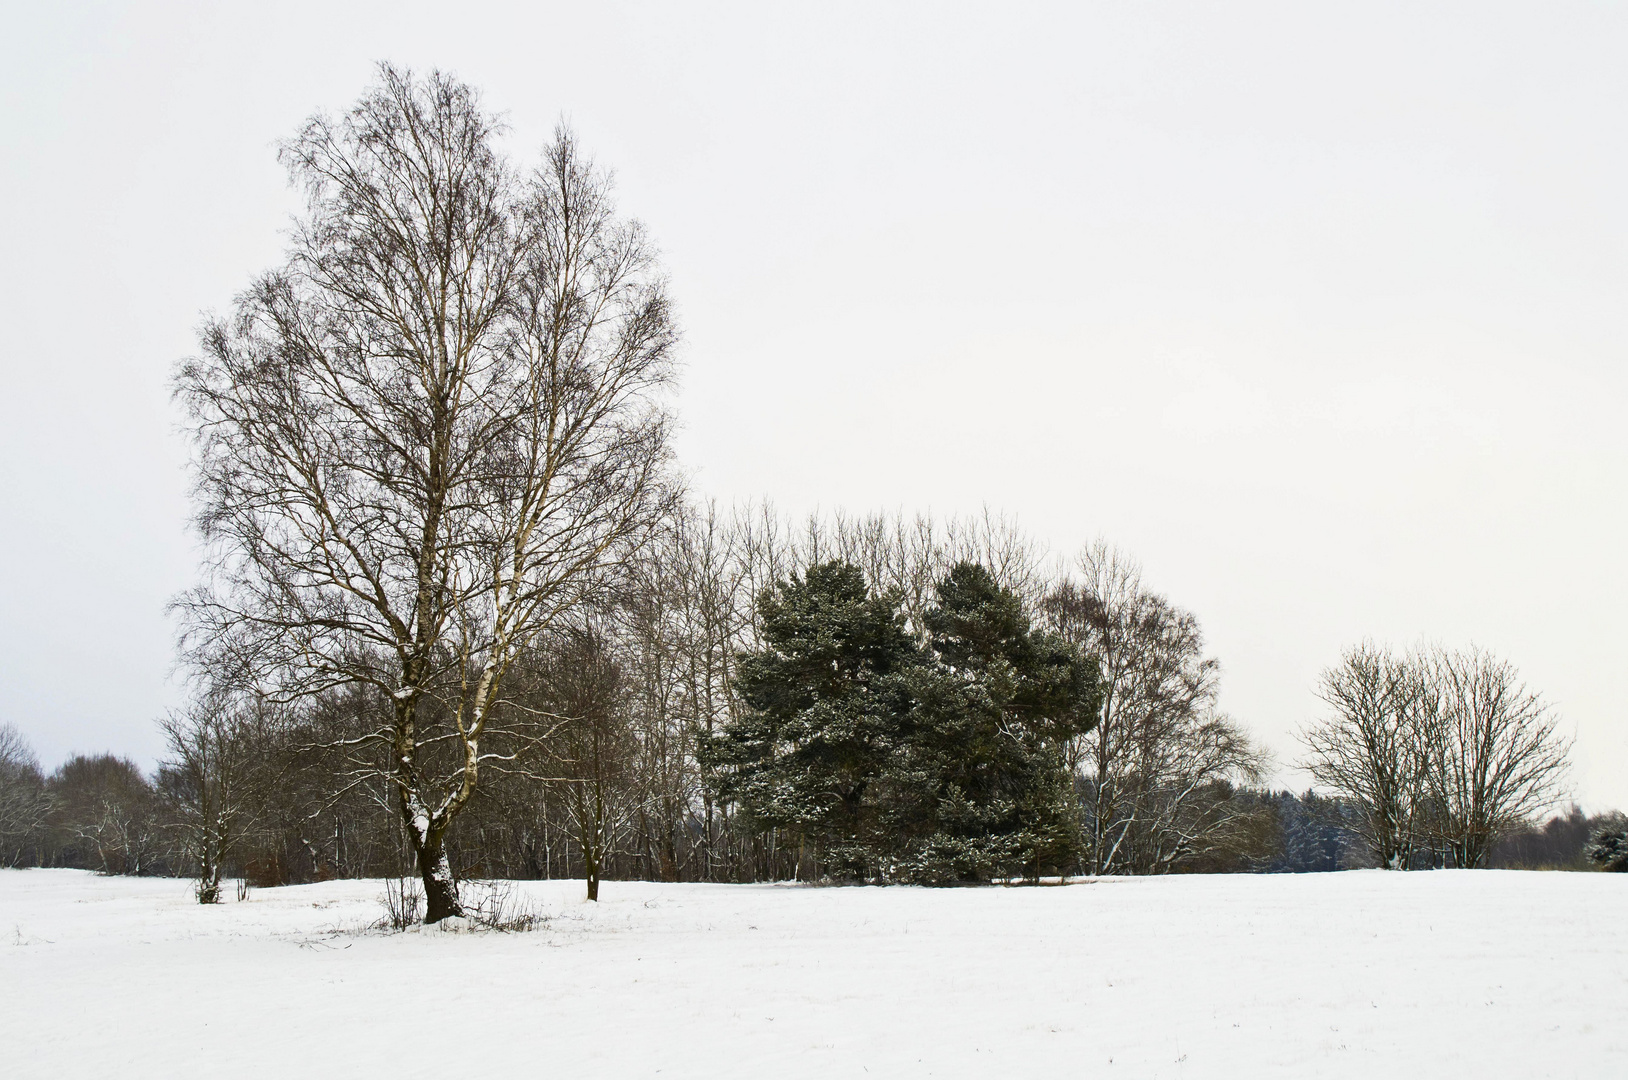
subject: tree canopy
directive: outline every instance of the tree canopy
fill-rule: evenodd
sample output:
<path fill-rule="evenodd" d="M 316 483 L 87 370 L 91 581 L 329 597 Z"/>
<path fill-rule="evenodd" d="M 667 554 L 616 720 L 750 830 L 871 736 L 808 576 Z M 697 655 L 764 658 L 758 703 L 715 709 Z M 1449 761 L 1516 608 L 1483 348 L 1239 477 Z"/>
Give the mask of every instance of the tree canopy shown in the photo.
<path fill-rule="evenodd" d="M 1067 865 L 1075 842 L 1071 784 L 1062 747 L 1094 723 L 1100 701 L 1094 665 L 1058 639 L 1032 629 L 1021 599 L 999 585 L 986 567 L 957 563 L 941 581 L 921 627 L 908 627 L 897 596 L 873 594 L 854 565 L 827 561 L 766 590 L 759 603 L 765 648 L 741 658 L 738 691 L 747 709 L 707 746 L 717 792 L 762 825 L 786 829 L 813 850 L 823 871 L 838 876 L 937 882 L 984 880 Z"/>

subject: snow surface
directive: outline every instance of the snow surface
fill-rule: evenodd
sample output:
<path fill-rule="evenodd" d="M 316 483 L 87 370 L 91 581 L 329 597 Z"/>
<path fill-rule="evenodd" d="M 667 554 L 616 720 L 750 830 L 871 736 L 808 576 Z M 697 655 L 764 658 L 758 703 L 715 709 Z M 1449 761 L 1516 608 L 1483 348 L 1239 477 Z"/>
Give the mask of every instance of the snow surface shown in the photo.
<path fill-rule="evenodd" d="M 0 1075 L 7 1077 L 430 1077 L 535 1076 L 671 1077 L 917 1076 L 1334 1077 L 1628 1077 L 1628 875 L 1495 872 L 1382 873 L 1110 879 L 1051 888 L 915 889 L 602 883 L 600 905 L 583 902 L 580 882 L 520 885 L 549 922 L 528 934 L 364 931 L 382 914 L 380 881 L 350 881 L 254 891 L 245 903 L 197 906 L 186 881 L 98 877 L 81 871 L 0 870 Z"/>

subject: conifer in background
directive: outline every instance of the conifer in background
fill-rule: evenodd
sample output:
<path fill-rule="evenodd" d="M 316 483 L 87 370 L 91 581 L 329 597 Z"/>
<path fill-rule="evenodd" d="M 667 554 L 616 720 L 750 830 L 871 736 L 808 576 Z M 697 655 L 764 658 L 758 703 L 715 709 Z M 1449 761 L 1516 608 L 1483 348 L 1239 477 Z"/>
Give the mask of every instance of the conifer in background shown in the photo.
<path fill-rule="evenodd" d="M 1020 598 L 1000 586 L 985 567 L 963 561 L 942 580 L 925 618 L 929 652 L 913 680 L 916 701 L 887 787 L 893 798 L 887 812 L 893 835 L 902 837 L 895 876 L 927 883 L 970 882 L 1067 870 L 1075 858 L 1078 833 L 1071 779 L 1064 758 L 1064 744 L 1094 726 L 1101 704 L 1096 668 L 1060 640 L 1033 629 Z"/>
<path fill-rule="evenodd" d="M 821 563 L 764 591 L 758 601 L 765 648 L 740 657 L 736 689 L 747 709 L 701 748 L 719 799 L 735 802 L 757 827 L 784 829 L 815 858 L 824 874 L 841 879 L 878 878 L 882 872 L 876 800 L 872 788 L 896 751 L 903 718 L 910 706 L 908 673 L 921 662 L 917 645 L 907 632 L 895 598 L 870 594 L 861 571 L 850 563 Z"/>
<path fill-rule="evenodd" d="M 777 585 L 759 598 L 765 648 L 740 658 L 737 690 L 747 709 L 704 747 L 717 796 L 738 806 L 756 827 L 784 829 L 813 853 L 821 872 L 832 877 L 946 884 L 1067 870 L 1074 861 L 1079 833 L 1064 746 L 1095 723 L 1101 704 L 1095 666 L 1058 639 L 1033 630 L 1022 602 L 980 565 L 960 563 L 940 583 L 919 635 L 912 636 L 894 596 L 871 594 L 858 567 L 831 561 Z"/>
<path fill-rule="evenodd" d="M 1589 859 L 1607 872 L 1628 872 L 1628 821 L 1618 814 L 1614 820 L 1596 831 L 1591 838 L 1586 853 Z"/>

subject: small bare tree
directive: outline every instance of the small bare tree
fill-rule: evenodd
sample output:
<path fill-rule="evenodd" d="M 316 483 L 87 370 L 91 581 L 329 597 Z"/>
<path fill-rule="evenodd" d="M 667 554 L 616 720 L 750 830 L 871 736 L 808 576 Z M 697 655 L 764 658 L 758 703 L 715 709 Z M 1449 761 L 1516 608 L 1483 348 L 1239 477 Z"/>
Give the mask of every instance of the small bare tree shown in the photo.
<path fill-rule="evenodd" d="M 676 336 L 663 281 L 642 228 L 615 216 L 608 177 L 584 158 L 569 130 L 558 130 L 538 170 L 521 174 L 495 148 L 499 128 L 471 88 L 439 72 L 422 79 L 382 65 L 378 83 L 343 117 L 314 117 L 281 156 L 308 199 L 285 266 L 262 277 L 239 298 L 234 317 L 205 325 L 201 356 L 180 366 L 174 385 L 194 425 L 198 524 L 214 553 L 212 583 L 182 598 L 188 653 L 282 700 L 356 686 L 371 691 L 375 719 L 349 743 L 358 783 L 383 776 L 391 789 L 424 885 L 428 923 L 460 912 L 445 836 L 487 769 L 513 768 L 536 735 L 524 711 L 506 706 L 502 685 L 514 658 L 596 587 L 671 507 L 669 417 L 662 403 Z"/>
<path fill-rule="evenodd" d="M 0 866 L 14 866 L 38 857 L 51 804 L 37 758 L 21 732 L 13 724 L 0 724 Z"/>
<path fill-rule="evenodd" d="M 1479 867 L 1493 843 L 1526 823 L 1560 796 L 1570 743 L 1557 733 L 1557 719 L 1540 698 L 1521 685 L 1512 666 L 1478 649 L 1455 652 L 1436 647 L 1399 656 L 1368 641 L 1345 652 L 1340 664 L 1323 672 L 1318 691 L 1331 713 L 1300 733 L 1308 754 L 1303 762 L 1317 784 L 1363 808 L 1361 838 L 1379 866 L 1405 870 L 1418 864 Z"/>
<path fill-rule="evenodd" d="M 196 894 L 200 904 L 218 903 L 224 866 L 254 824 L 264 804 L 264 788 L 269 780 L 265 729 L 269 726 L 266 703 L 240 700 L 219 690 L 204 693 L 184 710 L 172 712 L 159 722 L 169 753 L 159 770 L 157 787 L 181 840 L 181 847 L 198 874 Z"/>
<path fill-rule="evenodd" d="M 1308 752 L 1305 765 L 1315 781 L 1331 793 L 1354 801 L 1364 809 L 1361 838 L 1377 865 L 1389 869 L 1408 869 L 1412 864 L 1428 812 L 1425 785 L 1430 762 L 1428 732 L 1436 712 L 1434 690 L 1416 662 L 1365 642 L 1345 652 L 1340 664 L 1322 672 L 1317 693 L 1331 711 L 1325 719 L 1303 730 L 1300 737 Z"/>
<path fill-rule="evenodd" d="M 638 746 L 629 714 L 630 687 L 604 630 L 590 624 L 560 634 L 543 666 L 542 699 L 549 711 L 559 718 L 552 749 L 574 838 L 582 856 L 587 899 L 597 902 L 601 875 L 640 799 L 633 772 Z"/>
<path fill-rule="evenodd" d="M 1453 652 L 1438 650 L 1418 662 L 1434 686 L 1435 713 L 1425 729 L 1426 789 L 1439 816 L 1433 831 L 1454 867 L 1471 868 L 1480 866 L 1492 844 L 1527 824 L 1561 797 L 1571 743 L 1558 732 L 1558 718 L 1539 696 L 1525 688 L 1513 666 L 1483 650 L 1474 648 Z"/>

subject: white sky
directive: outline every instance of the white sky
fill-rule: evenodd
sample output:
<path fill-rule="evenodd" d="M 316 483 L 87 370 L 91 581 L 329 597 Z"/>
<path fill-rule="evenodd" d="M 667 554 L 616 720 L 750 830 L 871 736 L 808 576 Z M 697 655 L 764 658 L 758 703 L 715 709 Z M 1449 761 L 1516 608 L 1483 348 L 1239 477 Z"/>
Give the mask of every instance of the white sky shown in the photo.
<path fill-rule="evenodd" d="M 515 151 L 530 155 L 565 114 L 663 248 L 687 334 L 681 453 L 706 495 L 771 497 L 783 508 L 1004 510 L 1062 550 L 1103 534 L 1141 557 L 1151 583 L 1198 614 L 1224 670 L 1223 704 L 1289 763 L 1317 673 L 1355 640 L 1475 642 L 1510 658 L 1576 730 L 1575 791 L 1589 809 L 1628 805 L 1628 727 L 1623 718 L 1628 592 L 1623 556 L 1628 322 L 1628 10 L 1600 4 L 1190 5 L 816 5 L 817 17 L 766 6 L 474 4 L 54 5 L 4 1 L 0 54 L 0 715 L 28 733 L 49 768 L 69 752 L 114 749 L 151 762 L 160 747 L 151 721 L 177 697 L 165 600 L 194 580 L 183 458 L 167 381 L 199 322 L 278 258 L 293 198 L 272 148 L 311 112 L 353 102 L 379 59 L 455 71 L 511 117 Z"/>

